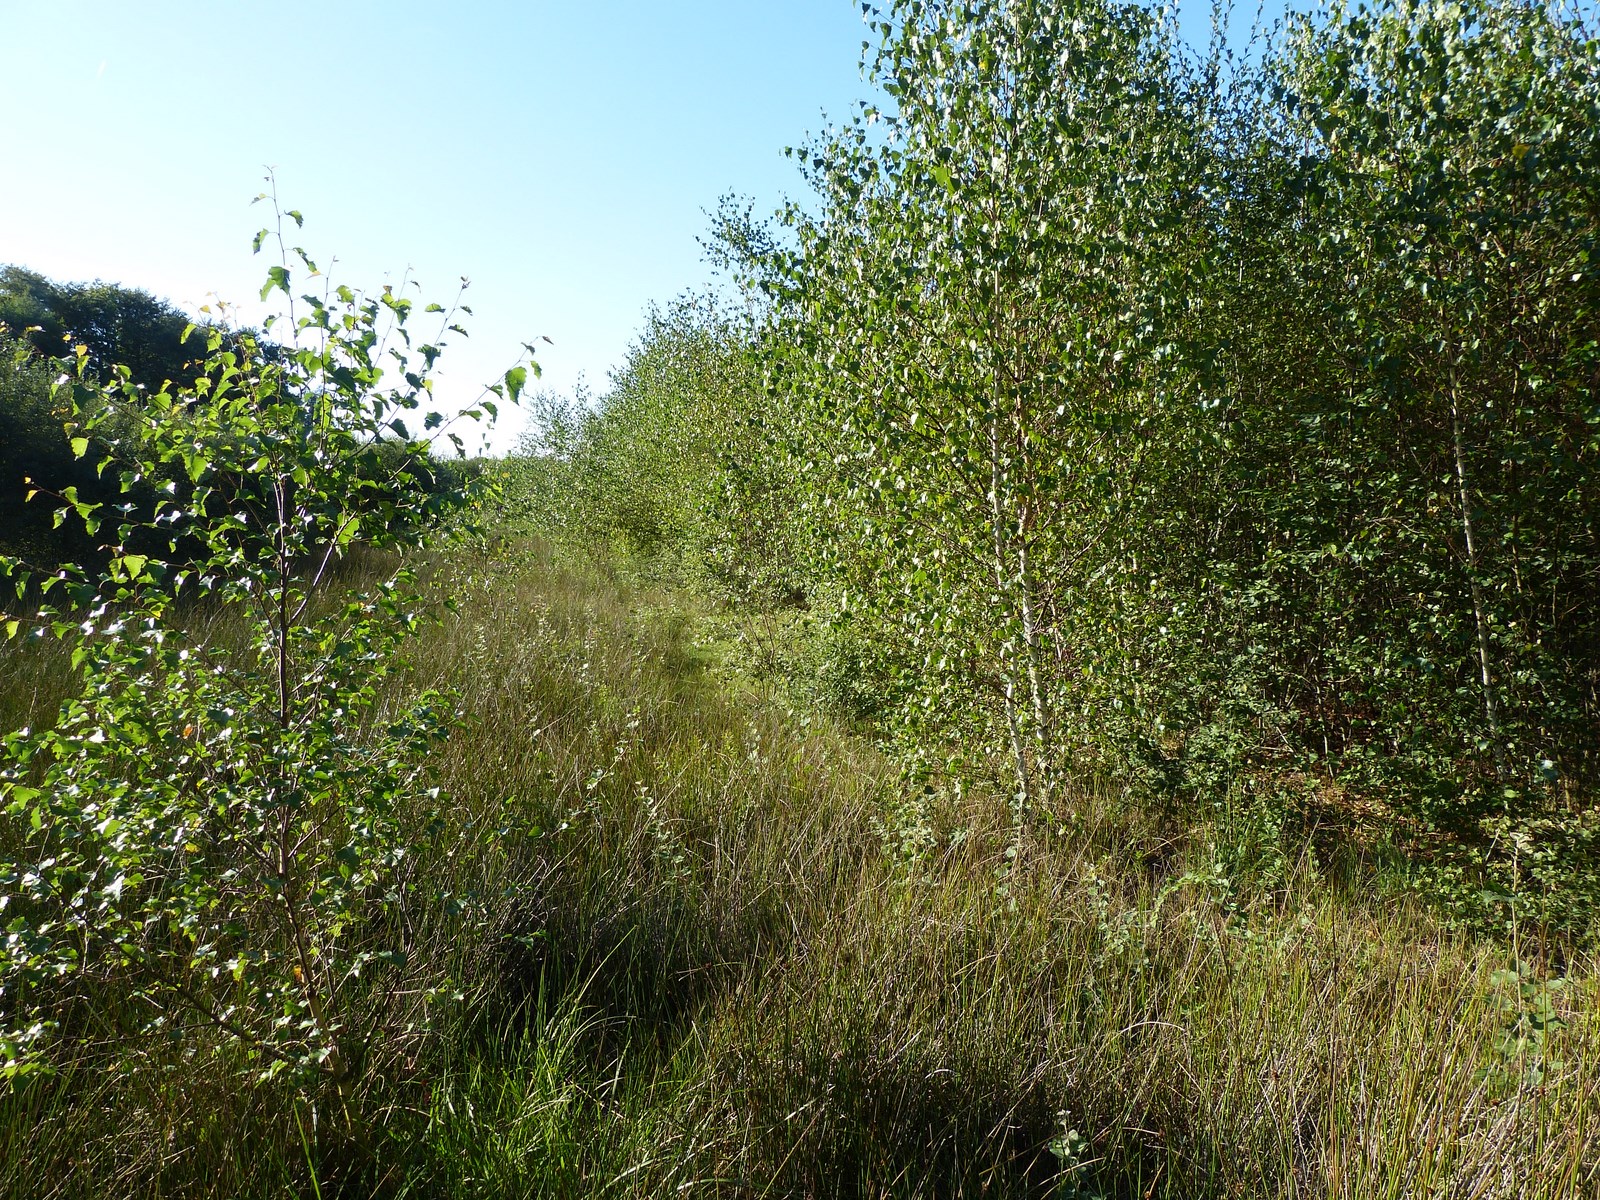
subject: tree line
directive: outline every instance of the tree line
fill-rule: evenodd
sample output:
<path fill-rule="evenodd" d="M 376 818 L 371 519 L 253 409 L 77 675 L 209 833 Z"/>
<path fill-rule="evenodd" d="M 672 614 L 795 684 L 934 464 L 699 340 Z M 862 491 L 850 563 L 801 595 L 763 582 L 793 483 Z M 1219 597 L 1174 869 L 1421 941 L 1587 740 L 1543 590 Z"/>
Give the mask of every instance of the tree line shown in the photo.
<path fill-rule="evenodd" d="M 60 283 L 21 266 L 0 266 L 0 523 L 6 548 L 25 550 L 40 559 L 80 560 L 94 551 L 93 541 L 76 525 L 54 522 L 52 505 L 26 502 L 27 493 L 38 484 L 58 493 L 71 486 L 97 495 L 101 489 L 92 463 L 77 460 L 63 431 L 67 416 L 66 406 L 52 394 L 52 383 L 71 369 L 80 345 L 93 372 L 104 373 L 117 363 L 128 367 L 132 381 L 154 391 L 166 380 L 182 380 L 200 354 L 182 338 L 191 319 L 179 309 L 143 290 L 104 283 Z"/>
<path fill-rule="evenodd" d="M 272 361 L 283 349 L 257 331 L 195 321 L 188 313 L 142 289 L 102 282 L 63 283 L 15 265 L 0 267 L 0 551 L 21 554 L 42 567 L 104 558 L 104 539 L 77 521 L 57 520 L 60 499 L 69 489 L 86 504 L 133 505 L 143 512 L 155 511 L 157 485 L 167 480 L 182 485 L 184 472 L 174 467 L 127 493 L 99 468 L 96 456 L 78 453 L 66 431 L 72 411 L 62 380 L 79 375 L 108 384 L 126 384 L 139 394 L 156 395 L 168 385 L 191 388 L 216 372 L 219 352 L 241 353 L 243 338 L 255 338 L 253 354 Z M 482 463 L 433 458 L 416 439 L 392 431 L 370 450 L 368 481 L 393 480 L 394 486 L 436 496 L 450 492 L 481 471 Z M 211 332 L 224 339 L 216 348 L 207 346 Z M 392 514 L 405 510 L 389 496 Z"/>
<path fill-rule="evenodd" d="M 875 717 L 921 769 L 997 781 L 1027 815 L 1070 819 L 1074 788 L 1093 778 L 1182 811 L 1243 807 L 1284 831 L 1324 825 L 1376 834 L 1438 898 L 1474 922 L 1538 919 L 1581 930 L 1595 918 L 1600 746 L 1600 412 L 1593 395 L 1600 362 L 1600 46 L 1583 14 L 1551 3 L 1393 0 L 1287 19 L 1255 53 L 1189 48 L 1161 10 L 1100 0 L 898 0 L 871 16 L 877 43 L 864 64 L 884 99 L 797 151 L 810 195 L 765 221 L 731 201 L 719 213 L 713 250 L 739 279 L 744 303 L 730 312 L 692 304 L 653 320 L 596 411 L 550 422 L 523 469 L 581 499 L 566 534 L 664 556 L 745 603 L 806 607 L 849 653 Z"/>

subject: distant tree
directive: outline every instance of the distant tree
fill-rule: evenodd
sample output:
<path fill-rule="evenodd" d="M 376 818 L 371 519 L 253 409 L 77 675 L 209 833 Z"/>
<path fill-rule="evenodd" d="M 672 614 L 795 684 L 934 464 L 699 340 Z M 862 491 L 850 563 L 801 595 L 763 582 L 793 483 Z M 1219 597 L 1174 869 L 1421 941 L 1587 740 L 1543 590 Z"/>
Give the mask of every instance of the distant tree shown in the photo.
<path fill-rule="evenodd" d="M 41 562 L 88 562 L 100 547 L 79 525 L 55 523 L 50 505 L 26 503 L 28 493 L 37 489 L 50 496 L 73 486 L 87 502 L 146 503 L 148 487 L 125 497 L 89 463 L 74 455 L 64 432 L 65 405 L 50 398 L 50 381 L 65 371 L 77 371 L 79 345 L 84 348 L 82 364 L 89 377 L 108 384 L 125 369 L 127 385 L 153 395 L 167 384 L 194 385 L 200 372 L 211 371 L 211 387 L 219 385 L 215 356 L 207 368 L 204 336 L 183 337 L 193 323 L 185 312 L 144 290 L 105 283 L 58 283 L 35 271 L 15 265 L 0 267 L 0 549 L 25 553 Z M 246 336 L 256 341 L 255 354 L 273 361 L 282 348 L 251 330 L 216 330 L 233 353 L 241 353 Z"/>
<path fill-rule="evenodd" d="M 69 368 L 65 362 L 38 354 L 28 341 L 9 328 L 0 325 L 0 548 L 46 561 L 82 559 L 93 548 L 79 529 L 54 524 L 51 505 L 26 503 L 31 481 L 47 481 L 51 490 L 60 492 L 71 485 L 91 492 L 97 483 L 92 464 L 75 460 L 65 430 L 65 404 L 52 396 L 52 380 Z"/>
<path fill-rule="evenodd" d="M 107 377 L 114 362 L 127 366 L 130 383 L 156 392 L 166 382 L 192 379 L 199 341 L 186 347 L 182 337 L 191 319 L 178 308 L 143 291 L 105 283 L 59 283 L 21 266 L 0 266 L 0 546 L 48 561 L 88 561 L 97 545 L 81 528 L 55 523 L 49 505 L 27 504 L 27 494 L 36 487 L 57 495 L 70 486 L 95 503 L 115 497 L 115 486 L 97 477 L 91 465 L 74 457 L 64 430 L 65 410 L 50 396 L 50 381 L 67 369 L 64 360 L 76 360 L 75 346 L 83 346 L 89 375 Z"/>
<path fill-rule="evenodd" d="M 772 454 L 761 425 L 761 390 L 747 322 L 711 297 L 685 295 L 664 308 L 650 308 L 642 330 L 604 395 L 594 399 L 581 389 L 571 398 L 543 395 L 534 400 L 535 430 L 525 441 L 512 471 L 514 493 L 542 533 L 568 543 L 622 551 L 655 572 L 684 575 L 748 602 L 771 605 L 795 599 L 785 566 L 792 558 L 772 496 L 782 465 Z"/>
<path fill-rule="evenodd" d="M 38 352 L 59 357 L 71 342 L 87 346 L 89 366 L 101 374 L 114 362 L 129 367 L 134 381 L 156 389 L 165 381 L 182 379 L 196 356 L 192 346 L 185 346 L 182 334 L 191 321 L 187 313 L 143 290 L 106 283 L 57 283 L 37 272 L 15 265 L 0 267 L 0 323 L 27 337 Z"/>

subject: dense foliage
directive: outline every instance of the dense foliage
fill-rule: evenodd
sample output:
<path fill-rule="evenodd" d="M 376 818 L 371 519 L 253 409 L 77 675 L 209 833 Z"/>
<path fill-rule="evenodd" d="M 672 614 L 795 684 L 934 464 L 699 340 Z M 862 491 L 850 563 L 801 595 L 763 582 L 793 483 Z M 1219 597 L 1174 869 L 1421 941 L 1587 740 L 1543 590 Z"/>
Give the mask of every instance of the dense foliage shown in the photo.
<path fill-rule="evenodd" d="M 30 486 L 40 486 L 57 493 L 70 486 L 94 501 L 120 502 L 122 497 L 98 478 L 93 462 L 74 457 L 63 431 L 68 413 L 49 396 L 49 381 L 73 367 L 80 346 L 87 371 L 100 378 L 116 363 L 127 367 L 133 382 L 155 392 L 167 381 L 193 382 L 200 354 L 198 344 L 183 339 L 191 318 L 173 306 L 139 289 L 104 283 L 61 283 L 15 265 L 0 267 L 0 353 L 9 368 L 0 372 L 0 547 L 46 561 L 83 560 L 93 555 L 98 543 L 73 524 L 54 523 L 50 506 L 25 502 Z"/>
<path fill-rule="evenodd" d="M 162 486 L 188 487 L 181 466 L 169 462 L 128 490 L 98 469 L 99 453 L 77 454 L 64 431 L 71 416 L 70 404 L 51 385 L 69 373 L 97 383 L 119 378 L 153 396 L 169 388 L 203 390 L 217 385 L 215 373 L 221 350 L 275 360 L 285 349 L 261 331 L 229 328 L 214 321 L 208 307 L 202 328 L 193 330 L 188 315 L 141 290 L 105 284 L 60 284 L 18 267 L 0 268 L 0 438 L 0 549 L 45 567 L 105 562 L 104 542 L 80 523 L 57 520 L 49 498 L 72 488 L 85 503 L 133 507 L 147 519 L 155 510 Z M 483 461 L 433 457 L 424 438 L 400 438 L 394 431 L 363 460 L 369 503 L 382 490 L 390 517 L 406 518 L 410 510 L 402 494 L 413 493 L 424 508 L 482 475 Z M 202 330 L 221 339 L 208 354 Z"/>
<path fill-rule="evenodd" d="M 9 638 L 69 638 L 81 688 L 49 725 L 7 734 L 0 778 L 8 846 L 0 880 L 6 935 L 0 954 L 0 1078 L 78 1061 L 106 1028 L 131 1045 L 150 1039 L 187 1044 L 229 1072 L 269 1078 L 280 1073 L 343 1095 L 372 1062 L 374 1038 L 392 1055 L 425 1030 L 445 979 L 404 985 L 416 906 L 439 897 L 413 870 L 417 848 L 447 834 L 425 756 L 444 730 L 448 703 L 426 692 L 399 710 L 380 704 L 401 644 L 425 617 L 410 569 L 390 569 L 360 592 L 339 586 L 345 556 L 413 546 L 468 498 L 460 489 L 411 487 L 417 436 L 460 441 L 432 402 L 431 374 L 457 313 L 435 304 L 440 333 L 412 349 L 413 300 L 388 288 L 372 297 L 329 282 L 299 248 L 286 248 L 261 294 L 281 293 L 280 343 L 205 330 L 205 360 L 192 383 L 148 388 L 120 365 L 101 383 L 80 343 L 75 379 L 51 390 L 69 410 L 70 447 L 131 495 L 154 488 L 154 506 L 108 504 L 64 488 L 57 519 L 77 520 L 110 554 L 105 570 L 68 564 L 33 581 L 15 559 L 0 560 L 24 598 L 32 581 L 53 606 L 7 620 Z M 515 400 L 528 368 L 517 365 L 495 389 Z M 477 420 L 494 411 L 487 399 L 462 414 Z"/>
<path fill-rule="evenodd" d="M 567 429 L 588 515 L 624 501 L 698 518 L 656 525 L 634 544 L 710 560 L 698 547 L 738 544 L 776 580 L 767 592 L 814 609 L 875 682 L 876 707 L 916 760 L 961 777 L 1007 778 L 1021 812 L 1066 814 L 1074 782 L 1107 777 L 1186 810 L 1230 799 L 1284 821 L 1365 829 L 1407 851 L 1422 878 L 1472 919 L 1534 916 L 1582 929 L 1595 917 L 1600 751 L 1600 509 L 1596 236 L 1600 228 L 1600 50 L 1580 18 L 1541 4 L 1393 2 L 1289 21 L 1259 59 L 1235 58 L 1220 41 L 1198 58 L 1158 12 L 1095 0 L 902 1 L 872 23 L 881 43 L 866 65 L 887 99 L 798 153 L 814 195 L 766 227 L 731 206 L 720 217 L 718 252 L 738 270 L 757 318 L 740 351 L 764 365 L 765 397 L 669 379 L 646 420 L 635 401 L 637 359 L 595 416 Z M 669 358 L 701 334 L 656 322 L 639 354 Z M 763 463 L 757 480 L 704 469 L 711 447 L 724 463 Z M 770 519 L 753 540 L 746 505 L 759 496 Z"/>
<path fill-rule="evenodd" d="M 52 383 L 65 367 L 65 362 L 40 357 L 29 343 L 5 329 L 0 329 L 0 517 L 5 531 L 3 543 L 9 550 L 31 552 L 37 557 L 70 557 L 84 539 L 63 537 L 52 526 L 50 512 L 42 506 L 28 507 L 25 499 L 30 479 L 48 480 L 58 488 L 92 486 L 93 472 L 75 461 L 63 433 L 64 415 L 52 398 Z"/>
<path fill-rule="evenodd" d="M 1600 579 L 1595 236 L 1600 198 L 1600 41 L 1565 10 L 1523 0 L 1391 1 L 1289 21 L 1257 56 L 1187 49 L 1164 10 L 1110 0 L 897 0 L 874 12 L 866 66 L 880 101 L 798 153 L 813 194 L 764 225 L 730 202 L 710 248 L 744 288 L 738 303 L 690 297 L 655 311 L 602 395 L 544 396 L 523 451 L 482 491 L 432 396 L 433 371 L 459 310 L 335 286 L 287 238 L 300 215 L 279 212 L 268 329 L 190 331 L 195 363 L 158 382 L 92 348 L 0 339 L 0 452 L 72 460 L 29 488 L 89 552 L 30 544 L 0 628 L 0 1094 L 0 1195 L 1207 1197 L 1567 1199 L 1600 1184 L 1595 837 L 1600 831 Z M 498 498 L 493 535 L 427 548 Z M 534 367 L 518 363 L 489 392 L 515 402 Z"/>
<path fill-rule="evenodd" d="M 200 356 L 183 335 L 191 319 L 179 309 L 141 289 L 105 283 L 59 283 L 20 266 L 0 266 L 0 321 L 46 357 L 70 356 L 74 345 L 83 345 L 91 369 L 101 374 L 114 365 L 127 366 L 135 381 L 155 390 L 166 380 L 182 380 Z"/>
<path fill-rule="evenodd" d="M 749 318 L 726 310 L 714 297 L 688 295 L 647 314 L 645 326 L 598 402 L 583 391 L 571 398 L 543 392 L 533 404 L 534 423 L 511 466 L 517 517 L 544 537 L 605 550 L 659 577 L 693 582 L 723 597 L 757 608 L 793 601 L 798 592 L 795 530 L 785 508 L 794 495 L 786 461 L 773 439 L 781 424 L 766 412 Z"/>
<path fill-rule="evenodd" d="M 76 522 L 56 521 L 51 503 L 29 503 L 29 495 L 59 495 L 70 487 L 87 502 L 102 504 L 133 503 L 148 514 L 156 501 L 152 485 L 125 493 L 96 470 L 97 456 L 75 455 L 64 432 L 71 410 L 50 388 L 57 377 L 79 371 L 96 380 L 107 380 L 116 365 L 127 370 L 129 382 L 155 394 L 167 384 L 192 385 L 204 368 L 201 340 L 184 338 L 191 319 L 176 307 L 142 290 L 98 282 L 63 284 L 17 266 L 0 267 L 0 347 L 11 368 L 0 376 L 0 548 L 40 563 L 103 561 L 100 541 Z"/>

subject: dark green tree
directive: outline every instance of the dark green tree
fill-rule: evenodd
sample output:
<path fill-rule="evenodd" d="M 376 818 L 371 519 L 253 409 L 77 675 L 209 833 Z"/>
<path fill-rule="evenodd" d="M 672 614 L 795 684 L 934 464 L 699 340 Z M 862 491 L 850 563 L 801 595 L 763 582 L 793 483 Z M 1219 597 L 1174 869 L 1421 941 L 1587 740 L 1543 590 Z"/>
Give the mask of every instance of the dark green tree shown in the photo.
<path fill-rule="evenodd" d="M 27 336 L 37 350 L 50 357 L 69 355 L 74 344 L 86 346 L 90 368 L 101 374 L 114 363 L 128 367 L 135 381 L 153 389 L 168 381 L 182 381 L 197 359 L 194 346 L 185 344 L 182 334 L 192 319 L 179 309 L 141 289 L 105 283 L 57 283 L 36 272 L 16 266 L 0 267 L 0 320 L 17 334 Z"/>

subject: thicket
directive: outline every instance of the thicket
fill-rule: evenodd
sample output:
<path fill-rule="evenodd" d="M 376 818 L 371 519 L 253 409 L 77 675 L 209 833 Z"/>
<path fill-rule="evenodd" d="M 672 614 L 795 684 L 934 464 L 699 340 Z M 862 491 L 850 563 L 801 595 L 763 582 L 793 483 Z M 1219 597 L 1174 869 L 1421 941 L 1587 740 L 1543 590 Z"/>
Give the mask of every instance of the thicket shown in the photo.
<path fill-rule="evenodd" d="M 727 209 L 718 250 L 751 288 L 732 311 L 693 299 L 656 314 L 596 410 L 556 401 L 513 471 L 520 520 L 596 554 L 605 572 L 571 568 L 506 537 L 421 559 L 410 553 L 468 501 L 452 474 L 415 488 L 416 439 L 448 437 L 427 382 L 455 315 L 428 341 L 409 296 L 338 289 L 286 245 L 263 293 L 283 295 L 282 341 L 204 330 L 205 369 L 155 390 L 78 355 L 51 400 L 70 448 L 151 507 L 59 495 L 106 558 L 46 572 L 55 612 L 18 611 L 0 666 L 6 737 L 0 823 L 0 1195 L 1487 1196 L 1565 1200 L 1600 1180 L 1593 954 L 1530 929 L 1527 916 L 1579 934 L 1588 922 L 1594 711 L 1590 188 L 1593 41 L 1552 10 L 1394 7 L 1294 25 L 1258 65 L 1189 58 L 1163 21 L 1136 6 L 903 2 L 879 20 L 876 77 L 894 101 L 804 152 L 818 197 L 771 230 Z M 901 764 L 722 662 L 709 607 L 793 621 L 820 692 L 890 735 Z M 1294 823 L 1376 825 L 1461 914 L 1512 920 L 1509 938 L 1456 930 Z M 1516 305 L 1496 283 L 1500 187 L 1528 200 Z M 34 387 L 56 370 L 21 354 L 14 370 Z M 617 559 L 670 592 L 618 583 Z M 519 365 L 496 388 L 514 400 L 529 376 Z"/>
<path fill-rule="evenodd" d="M 40 486 L 58 494 L 69 486 L 99 501 L 117 496 L 115 489 L 104 489 L 91 461 L 76 459 L 63 432 L 68 413 L 52 396 L 51 383 L 64 372 L 73 372 L 78 347 L 82 347 L 87 368 L 99 377 L 116 364 L 127 366 L 132 380 L 154 392 L 165 382 L 191 380 L 197 359 L 196 344 L 185 344 L 183 334 L 191 319 L 176 308 L 142 290 L 103 283 L 60 283 L 15 265 L 0 267 L 0 547 L 23 552 L 41 561 L 85 559 L 93 555 L 97 544 L 74 525 L 53 521 L 53 505 L 26 503 L 29 489 Z"/>
<path fill-rule="evenodd" d="M 690 584 L 742 606 L 761 609 L 795 602 L 801 595 L 796 540 L 800 533 L 784 510 L 794 491 L 782 459 L 774 457 L 750 313 L 733 310 L 717 296 L 686 294 L 663 308 L 653 307 L 603 395 L 541 393 L 530 402 L 532 422 L 509 466 L 510 513 L 520 526 L 559 543 L 589 547 L 652 578 Z"/>
<path fill-rule="evenodd" d="M 117 364 L 128 368 L 135 380 L 155 390 L 165 380 L 180 380 L 200 356 L 183 335 L 191 319 L 178 308 L 142 289 L 97 281 L 92 283 L 62 283 L 20 266 L 0 266 L 0 322 L 45 357 L 71 358 L 74 345 L 83 345 L 91 368 L 101 374 Z"/>
<path fill-rule="evenodd" d="M 643 414 L 640 364 L 673 359 L 702 328 L 654 323 L 611 394 L 539 462 L 585 480 L 583 513 L 633 513 L 598 525 L 735 575 L 763 574 L 769 601 L 805 608 L 868 683 L 869 707 L 929 772 L 1005 780 L 1020 813 L 1068 816 L 1086 779 L 1114 780 L 1180 812 L 1239 805 L 1286 834 L 1317 825 L 1404 850 L 1416 878 L 1468 920 L 1543 920 L 1581 932 L 1595 919 L 1600 750 L 1600 435 L 1597 231 L 1600 227 L 1600 47 L 1582 16 L 1549 4 L 1401 0 L 1289 19 L 1255 56 L 1185 47 L 1168 17 L 1140 6 L 1058 0 L 904 2 L 873 19 L 880 44 L 865 65 L 886 99 L 797 152 L 812 194 L 767 224 L 725 207 L 715 247 L 744 285 L 748 325 L 703 325 L 727 364 L 760 363 L 761 387 L 735 364 L 720 368 L 734 389 L 652 375 Z"/>

